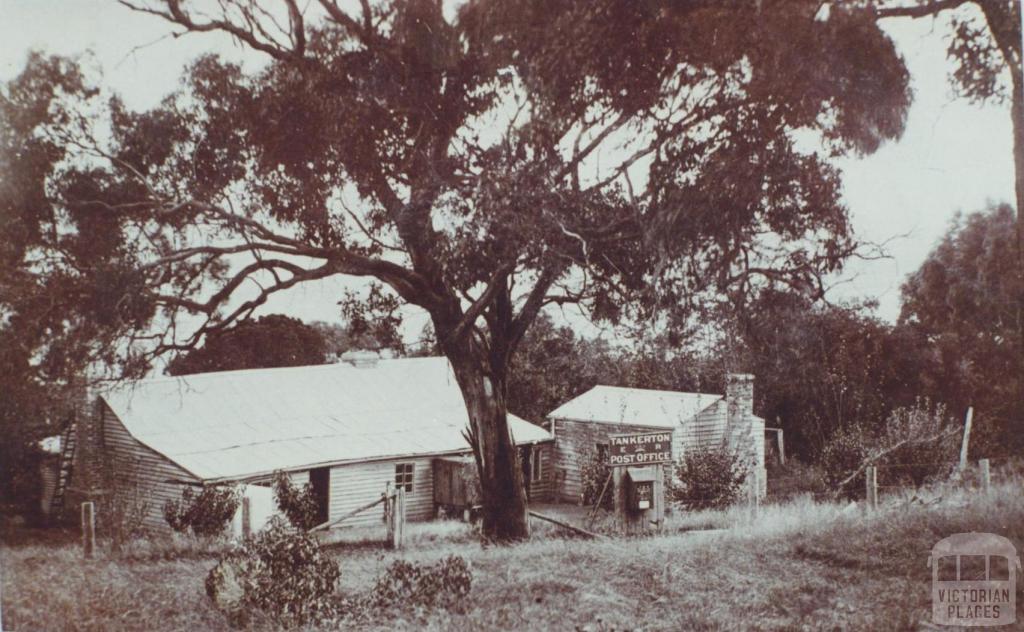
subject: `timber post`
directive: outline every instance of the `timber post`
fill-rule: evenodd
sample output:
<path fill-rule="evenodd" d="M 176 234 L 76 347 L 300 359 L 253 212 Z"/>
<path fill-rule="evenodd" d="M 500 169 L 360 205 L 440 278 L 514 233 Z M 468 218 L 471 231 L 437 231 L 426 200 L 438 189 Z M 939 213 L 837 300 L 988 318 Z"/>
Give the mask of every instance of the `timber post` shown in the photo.
<path fill-rule="evenodd" d="M 866 505 L 869 510 L 874 510 L 878 508 L 878 496 L 877 473 L 877 467 L 872 465 L 867 467 L 865 471 L 866 485 Z"/>
<path fill-rule="evenodd" d="M 82 533 L 83 551 L 85 559 L 92 559 L 94 555 L 95 541 L 95 506 L 93 501 L 82 502 L 81 509 L 81 523 Z"/>
<path fill-rule="evenodd" d="M 979 465 L 981 478 L 982 492 L 989 495 L 991 488 L 990 460 L 986 458 L 980 460 Z"/>

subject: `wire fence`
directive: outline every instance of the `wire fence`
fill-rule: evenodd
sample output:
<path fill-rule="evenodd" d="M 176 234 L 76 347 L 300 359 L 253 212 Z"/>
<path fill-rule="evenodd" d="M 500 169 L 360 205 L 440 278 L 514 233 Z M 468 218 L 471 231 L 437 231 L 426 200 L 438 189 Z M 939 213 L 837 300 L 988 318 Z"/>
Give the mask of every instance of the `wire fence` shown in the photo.
<path fill-rule="evenodd" d="M 865 499 L 869 496 L 867 476 L 870 469 L 874 468 L 874 488 L 890 495 L 901 493 L 913 493 L 943 483 L 956 482 L 965 488 L 979 488 L 1018 479 L 1024 479 L 1024 458 L 1010 456 L 1001 456 L 970 462 L 962 470 L 958 461 L 923 461 L 888 463 L 880 463 L 867 467 L 840 489 L 830 486 L 821 476 L 806 472 L 792 475 L 772 476 L 768 478 L 766 501 L 771 502 L 782 502 L 797 497 L 808 497 L 820 500 L 835 498 Z M 982 481 L 982 461 L 987 462 L 987 479 Z"/>

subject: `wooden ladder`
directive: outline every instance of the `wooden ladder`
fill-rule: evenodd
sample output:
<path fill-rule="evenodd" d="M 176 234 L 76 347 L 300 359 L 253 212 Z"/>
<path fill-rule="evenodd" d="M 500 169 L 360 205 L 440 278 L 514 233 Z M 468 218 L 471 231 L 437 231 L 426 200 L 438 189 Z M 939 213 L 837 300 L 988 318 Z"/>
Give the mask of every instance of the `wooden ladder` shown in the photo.
<path fill-rule="evenodd" d="M 64 508 L 66 492 L 72 474 L 76 441 L 76 425 L 74 417 L 62 433 L 60 462 L 58 478 L 54 488 L 53 496 L 50 507 L 51 515 L 57 516 Z"/>

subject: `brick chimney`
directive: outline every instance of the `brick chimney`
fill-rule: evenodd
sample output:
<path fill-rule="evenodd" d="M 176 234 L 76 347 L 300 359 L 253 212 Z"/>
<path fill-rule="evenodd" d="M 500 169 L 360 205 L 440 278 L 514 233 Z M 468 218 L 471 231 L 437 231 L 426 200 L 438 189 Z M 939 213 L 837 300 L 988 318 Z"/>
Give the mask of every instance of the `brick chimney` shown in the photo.
<path fill-rule="evenodd" d="M 735 426 L 739 423 L 746 421 L 753 415 L 753 396 L 754 376 L 750 374 L 728 374 L 726 380 L 725 398 L 728 406 L 729 426 Z"/>
<path fill-rule="evenodd" d="M 763 498 L 766 493 L 767 476 L 764 466 L 764 423 L 753 416 L 753 394 L 754 376 L 749 374 L 728 374 L 726 380 L 726 389 L 725 400 L 727 404 L 728 424 L 727 436 L 730 447 L 739 453 L 750 469 L 748 480 L 759 498 Z"/>

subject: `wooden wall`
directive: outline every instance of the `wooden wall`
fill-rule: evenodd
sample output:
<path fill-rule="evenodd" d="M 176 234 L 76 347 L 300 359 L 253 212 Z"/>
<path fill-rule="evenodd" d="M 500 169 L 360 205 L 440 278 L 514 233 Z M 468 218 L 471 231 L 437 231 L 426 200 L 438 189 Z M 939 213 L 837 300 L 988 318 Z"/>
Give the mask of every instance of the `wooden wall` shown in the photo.
<path fill-rule="evenodd" d="M 607 443 L 609 434 L 623 434 L 666 430 L 666 428 L 559 419 L 552 419 L 552 429 L 555 439 L 552 468 L 556 478 L 550 483 L 552 497 L 557 501 L 579 503 L 582 497 L 581 467 L 588 453 L 595 450 L 598 443 Z M 689 422 L 671 430 L 673 434 L 673 459 L 678 460 L 686 451 L 695 447 L 710 447 L 723 445 L 726 441 L 747 443 L 747 435 L 763 438 L 763 421 L 755 418 L 741 427 L 728 428 L 728 407 L 724 399 L 707 408 Z M 749 457 L 756 469 L 755 473 L 760 477 L 764 467 L 763 439 L 759 441 L 750 441 Z"/>
<path fill-rule="evenodd" d="M 199 481 L 188 472 L 132 437 L 114 413 L 101 401 L 97 411 L 100 417 L 98 426 L 102 434 L 106 489 L 122 511 L 145 511 L 144 526 L 148 531 L 169 533 L 170 529 L 163 516 L 163 508 L 166 501 L 180 499 L 184 485 L 166 482 L 170 480 Z"/>
<path fill-rule="evenodd" d="M 578 421 L 562 419 L 552 419 L 552 432 L 555 437 L 553 452 L 554 467 L 549 469 L 555 474 L 555 483 L 552 496 L 557 501 L 578 503 L 582 502 L 582 482 L 581 471 L 583 464 L 592 452 L 596 451 L 598 443 L 608 443 L 608 434 L 621 434 L 651 431 L 665 431 L 665 428 Z M 673 443 L 677 440 L 674 434 Z M 674 445 L 674 458 L 676 454 Z"/>
<path fill-rule="evenodd" d="M 335 520 L 346 513 L 379 497 L 383 493 L 388 482 L 395 483 L 395 464 L 400 463 L 413 463 L 413 489 L 406 494 L 406 520 L 426 520 L 434 516 L 432 457 L 405 458 L 342 465 L 331 467 L 329 493 L 329 520 Z M 344 521 L 343 526 L 364 526 L 383 525 L 383 506 L 379 505 Z"/>
<path fill-rule="evenodd" d="M 537 444 L 539 447 L 539 454 L 543 462 L 541 479 L 537 481 L 527 481 L 530 493 L 529 496 L 531 502 L 549 502 L 555 499 L 555 471 L 554 446 L 554 442 L 548 442 Z"/>

